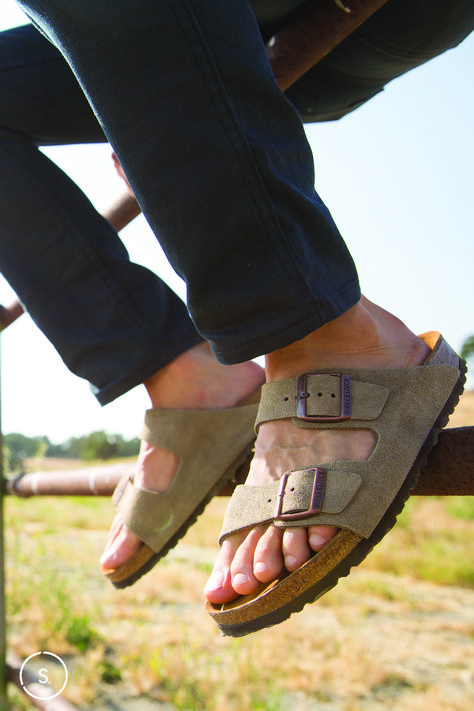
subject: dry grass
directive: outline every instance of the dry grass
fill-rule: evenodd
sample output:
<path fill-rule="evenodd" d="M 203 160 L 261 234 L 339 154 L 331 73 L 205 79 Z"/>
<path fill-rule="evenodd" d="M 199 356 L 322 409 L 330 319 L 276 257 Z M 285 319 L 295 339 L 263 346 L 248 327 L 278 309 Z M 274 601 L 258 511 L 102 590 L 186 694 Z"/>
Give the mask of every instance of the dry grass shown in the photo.
<path fill-rule="evenodd" d="M 22 658 L 42 649 L 53 651 L 66 659 L 71 677 L 64 695 L 84 711 L 150 711 L 154 709 L 201 711 L 421 711 L 463 711 L 474 706 L 474 556 L 472 550 L 474 503 L 472 499 L 411 499 L 396 528 L 359 567 L 331 593 L 278 627 L 238 640 L 221 637 L 204 609 L 201 592 L 215 553 L 215 542 L 227 500 L 215 499 L 199 521 L 169 557 L 131 589 L 118 592 L 100 575 L 97 563 L 113 513 L 110 501 L 95 499 L 44 499 L 7 501 L 8 644 Z M 9 711 L 22 711 L 27 708 L 19 694 L 12 692 Z"/>
<path fill-rule="evenodd" d="M 465 391 L 462 396 L 459 404 L 450 419 L 449 424 L 450 427 L 461 427 L 474 425 L 474 390 Z"/>

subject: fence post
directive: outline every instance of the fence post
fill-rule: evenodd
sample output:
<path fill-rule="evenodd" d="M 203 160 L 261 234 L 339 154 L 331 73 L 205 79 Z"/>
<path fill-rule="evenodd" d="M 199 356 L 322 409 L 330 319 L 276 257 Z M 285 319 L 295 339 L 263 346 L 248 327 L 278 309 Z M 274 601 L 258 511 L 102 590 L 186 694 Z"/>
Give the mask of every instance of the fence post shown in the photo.
<path fill-rule="evenodd" d="M 1 380 L 0 382 L 0 711 L 7 711 L 7 690 L 6 692 L 7 680 L 6 651 L 6 617 L 5 594 L 5 570 L 4 547 L 4 519 L 3 500 L 4 482 L 3 459 L 3 439 L 1 423 Z M 1 360 L 1 350 L 0 352 L 0 362 Z"/>

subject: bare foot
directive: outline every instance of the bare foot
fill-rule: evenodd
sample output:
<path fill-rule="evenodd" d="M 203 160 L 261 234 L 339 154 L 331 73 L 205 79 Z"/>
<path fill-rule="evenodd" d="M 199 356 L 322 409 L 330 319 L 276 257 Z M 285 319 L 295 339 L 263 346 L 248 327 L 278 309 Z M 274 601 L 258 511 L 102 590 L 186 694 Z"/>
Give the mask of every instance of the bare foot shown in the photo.
<path fill-rule="evenodd" d="M 236 406 L 242 400 L 253 393 L 264 381 L 264 370 L 253 361 L 232 366 L 224 366 L 219 364 L 207 343 L 203 343 L 182 354 L 144 383 L 154 408 L 171 409 L 222 409 Z M 135 476 L 136 487 L 158 492 L 164 492 L 169 488 L 177 468 L 178 462 L 176 455 L 161 448 L 142 441 Z M 102 571 L 106 574 L 112 572 L 128 561 L 141 545 L 141 540 L 126 527 L 117 514 L 112 525 L 104 552 L 100 560 Z"/>
<path fill-rule="evenodd" d="M 268 355 L 266 359 L 267 382 L 291 378 L 302 373 L 328 368 L 338 371 L 347 368 L 374 368 L 407 367 L 421 364 L 430 353 L 428 346 L 410 331 L 396 318 L 364 298 L 347 313 L 300 341 Z M 237 533 L 224 541 L 205 591 L 208 601 L 218 604 L 255 592 L 261 584 L 274 580 L 283 570 L 294 571 L 310 558 L 311 552 L 321 550 L 337 531 L 335 527 L 321 526 L 281 529 L 268 525 Z M 289 419 L 262 423 L 259 429 L 254 457 L 246 483 L 256 485 L 279 479 L 285 471 L 317 465 L 327 461 L 364 460 L 369 457 L 374 445 L 373 434 L 368 431 L 348 431 L 300 429 L 294 426 Z"/>

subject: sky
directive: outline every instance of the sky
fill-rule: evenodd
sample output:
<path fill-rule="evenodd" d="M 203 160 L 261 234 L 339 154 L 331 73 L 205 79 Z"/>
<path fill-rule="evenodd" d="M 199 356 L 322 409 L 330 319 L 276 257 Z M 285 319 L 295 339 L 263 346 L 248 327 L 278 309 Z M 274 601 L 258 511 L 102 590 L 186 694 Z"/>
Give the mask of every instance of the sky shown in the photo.
<path fill-rule="evenodd" d="M 391 83 L 384 91 L 354 113 L 337 122 L 306 125 L 306 132 L 315 157 L 317 190 L 330 209 L 356 261 L 363 292 L 370 299 L 397 315 L 415 332 L 440 330 L 453 347 L 460 349 L 465 339 L 474 333 L 473 297 L 474 293 L 474 174 L 474 98 L 472 90 L 472 69 L 474 65 L 474 34 L 458 47 Z M 137 435 L 149 402 L 141 386 L 102 409 L 93 397 L 86 382 L 69 373 L 56 352 L 26 314 L 1 335 L 2 428 L 5 433 L 20 432 L 28 436 L 46 435 L 56 443 L 97 430 L 121 434 L 128 439 Z M 106 208 L 123 189 L 110 160 L 110 146 L 52 147 L 45 152 L 77 182 L 99 210 Z M 172 271 L 142 216 L 120 233 L 133 261 L 149 266 L 183 297 L 185 288 Z M 24 17 L 12 0 L 1 0 L 0 30 L 23 23 Z M 0 277 L 0 303 L 9 304 L 15 296 Z"/>

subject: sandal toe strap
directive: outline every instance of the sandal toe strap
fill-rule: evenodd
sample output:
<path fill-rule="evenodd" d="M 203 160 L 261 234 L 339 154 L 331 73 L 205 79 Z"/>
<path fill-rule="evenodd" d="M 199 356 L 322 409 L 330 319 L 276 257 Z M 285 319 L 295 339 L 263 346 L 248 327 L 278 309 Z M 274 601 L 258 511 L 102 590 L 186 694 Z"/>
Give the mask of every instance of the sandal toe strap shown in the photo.
<path fill-rule="evenodd" d="M 362 477 L 357 472 L 330 470 L 324 466 L 287 472 L 280 480 L 264 485 L 253 486 L 243 485 L 236 487 L 226 513 L 219 543 L 227 537 L 240 530 L 268 523 L 272 523 L 278 527 L 305 526 L 326 522 L 320 518 L 325 515 L 338 515 L 337 524 L 340 528 L 345 524 L 341 515 L 357 493 L 362 483 Z"/>
<path fill-rule="evenodd" d="M 163 494 L 137 488 L 134 484 L 132 477 L 127 476 L 120 480 L 114 493 L 113 501 L 121 515 L 122 520 L 140 539 L 154 550 L 161 546 L 164 533 L 168 532 L 176 526 L 175 519 L 176 510 L 179 505 L 174 492 Z"/>

